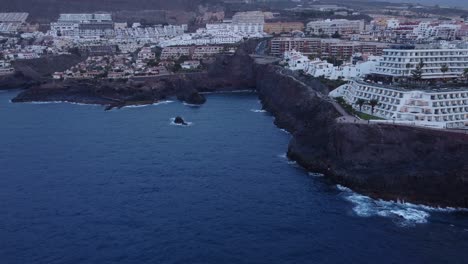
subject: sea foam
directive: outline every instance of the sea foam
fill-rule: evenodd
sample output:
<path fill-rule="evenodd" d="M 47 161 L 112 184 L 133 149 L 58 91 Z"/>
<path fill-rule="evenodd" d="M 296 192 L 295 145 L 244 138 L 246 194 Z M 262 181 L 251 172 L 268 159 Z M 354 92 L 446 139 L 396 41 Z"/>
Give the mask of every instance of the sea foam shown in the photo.
<path fill-rule="evenodd" d="M 350 189 L 340 185 L 336 185 L 338 189 L 343 192 L 345 200 L 349 201 L 354 204 L 353 210 L 356 215 L 363 217 L 371 217 L 376 216 L 392 218 L 397 224 L 404 226 L 408 226 L 427 223 L 428 219 L 430 215 L 428 207 L 413 204 L 379 200 L 375 200 L 367 196 L 358 194 L 354 192 Z"/>
<path fill-rule="evenodd" d="M 256 113 L 266 113 L 267 111 L 266 110 L 252 109 L 249 111 Z"/>

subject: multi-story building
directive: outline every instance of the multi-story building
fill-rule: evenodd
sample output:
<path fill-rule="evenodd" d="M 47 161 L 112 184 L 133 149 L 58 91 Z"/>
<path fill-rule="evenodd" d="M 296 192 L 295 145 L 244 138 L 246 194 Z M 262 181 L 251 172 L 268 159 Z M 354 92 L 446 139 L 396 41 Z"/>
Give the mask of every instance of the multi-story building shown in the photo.
<path fill-rule="evenodd" d="M 264 16 L 263 12 L 257 11 L 250 11 L 248 12 L 239 12 L 234 15 L 231 21 L 225 21 L 224 23 L 210 24 L 206 24 L 206 31 L 207 33 L 215 35 L 231 33 L 238 33 L 249 36 L 263 34 L 264 32 Z"/>
<path fill-rule="evenodd" d="M 466 48 L 461 49 L 455 48 L 427 49 L 395 49 L 384 49 L 383 58 L 379 65 L 376 68 L 375 73 L 378 74 L 393 77 L 409 77 L 421 61 L 423 62 L 422 73 L 422 79 L 456 78 L 462 76 L 464 69 L 468 68 L 468 49 Z M 444 66 L 448 67 L 446 72 L 441 71 Z"/>
<path fill-rule="evenodd" d="M 277 38 L 272 38 L 271 43 L 271 54 L 277 56 L 284 54 L 285 51 L 295 50 L 304 54 L 324 58 L 334 58 L 342 60 L 350 58 L 354 53 L 367 53 L 372 55 L 379 56 L 383 53 L 384 48 L 388 47 L 388 44 L 382 43 L 368 42 L 345 41 L 337 39 L 302 38 L 281 37 Z"/>
<path fill-rule="evenodd" d="M 301 22 L 268 22 L 264 24 L 264 29 L 265 33 L 271 34 L 290 33 L 296 31 L 304 31 L 304 24 Z"/>
<path fill-rule="evenodd" d="M 163 60 L 174 59 L 178 59 L 182 56 L 190 56 L 190 47 L 165 47 L 162 51 L 160 59 Z"/>
<path fill-rule="evenodd" d="M 359 33 L 364 30 L 364 21 L 360 20 L 354 20 L 340 19 L 332 20 L 328 19 L 326 20 L 309 22 L 307 25 L 307 31 L 311 34 L 318 35 L 322 35 L 322 34 L 331 36 L 336 33 L 343 35 L 349 35 Z"/>
<path fill-rule="evenodd" d="M 329 94 L 333 97 L 342 97 L 357 110 L 385 119 L 398 123 L 425 126 L 437 128 L 457 128 L 468 129 L 468 88 L 456 88 L 452 89 L 448 88 L 417 90 L 411 90 L 356 80 L 338 88 Z M 371 100 L 377 100 L 377 104 L 372 113 L 372 108 L 369 104 L 365 104 L 360 107 L 357 103 L 360 98 L 368 102 Z"/>
<path fill-rule="evenodd" d="M 113 34 L 114 25 L 112 19 L 112 15 L 105 13 L 96 13 L 92 14 L 61 14 L 56 22 L 51 23 L 51 31 L 57 35 L 74 36 L 92 36 L 109 35 Z"/>
<path fill-rule="evenodd" d="M 11 74 L 14 73 L 14 69 L 9 62 L 2 60 L 0 60 L 0 76 L 5 75 Z"/>
<path fill-rule="evenodd" d="M 216 54 L 218 54 L 224 51 L 224 48 L 221 46 L 198 46 L 193 50 L 192 57 L 193 60 L 197 60 L 212 56 Z"/>
<path fill-rule="evenodd" d="M 143 47 L 139 52 L 138 55 L 138 59 L 141 60 L 152 60 L 156 58 L 156 56 L 154 52 L 152 52 L 151 48 L 147 47 Z"/>
<path fill-rule="evenodd" d="M 0 33 L 14 33 L 18 32 L 20 28 L 24 25 L 29 15 L 28 13 L 0 13 Z"/>

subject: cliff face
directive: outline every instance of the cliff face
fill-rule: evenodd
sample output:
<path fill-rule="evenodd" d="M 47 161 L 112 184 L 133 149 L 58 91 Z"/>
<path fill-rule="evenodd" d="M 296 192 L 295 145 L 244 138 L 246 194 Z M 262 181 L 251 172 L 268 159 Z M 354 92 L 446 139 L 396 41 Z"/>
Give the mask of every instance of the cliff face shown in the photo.
<path fill-rule="evenodd" d="M 408 201 L 440 206 L 468 207 L 468 134 L 389 125 L 368 125 L 349 123 L 338 123 L 334 120 L 339 115 L 330 103 L 309 92 L 307 87 L 287 76 L 279 74 L 275 66 L 267 66 L 258 69 L 257 88 L 265 107 L 277 117 L 276 124 L 293 132 L 293 137 L 288 148 L 288 156 L 309 170 L 323 173 L 338 183 L 376 198 Z M 311 85 L 312 90 L 323 90 L 322 84 Z"/>
<path fill-rule="evenodd" d="M 45 82 L 37 81 L 32 83 L 32 88 L 22 91 L 12 102 L 45 101 L 64 101 L 101 104 L 116 107 L 122 106 L 126 104 L 145 103 L 156 101 L 175 96 L 180 100 L 196 104 L 204 103 L 205 99 L 199 92 L 226 91 L 241 89 L 255 89 L 255 75 L 254 66 L 248 52 L 251 44 L 245 44 L 248 46 L 239 49 L 235 55 L 219 55 L 214 62 L 210 64 L 206 72 L 179 74 L 148 78 L 135 78 L 127 81 L 113 80 L 81 80 L 49 81 Z M 33 70 L 27 77 L 30 81 L 39 80 L 42 75 Z M 27 72 L 33 66 L 25 66 L 23 72 Z"/>
<path fill-rule="evenodd" d="M 0 90 L 7 89 L 24 89 L 39 85 L 47 80 L 55 72 L 60 71 L 64 71 L 74 65 L 75 65 L 86 58 L 73 55 L 61 55 L 57 56 L 54 56 L 28 60 L 19 60 L 14 62 L 13 65 L 16 73 L 12 75 L 0 76 Z"/>

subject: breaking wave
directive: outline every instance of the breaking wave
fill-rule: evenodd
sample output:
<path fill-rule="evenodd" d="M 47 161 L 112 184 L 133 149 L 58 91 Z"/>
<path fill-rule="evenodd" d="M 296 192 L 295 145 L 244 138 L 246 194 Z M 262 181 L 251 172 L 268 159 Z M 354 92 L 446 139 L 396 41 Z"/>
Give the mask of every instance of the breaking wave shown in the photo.
<path fill-rule="evenodd" d="M 70 104 L 84 106 L 101 106 L 100 104 L 82 103 L 75 102 L 63 101 L 35 101 L 31 102 L 22 102 L 20 103 L 27 104 L 39 104 L 37 105 L 46 104 Z M 10 102 L 12 103 L 11 99 Z"/>
<path fill-rule="evenodd" d="M 191 104 L 184 102 L 183 101 L 183 105 L 191 107 L 201 107 L 201 105 L 197 104 Z"/>
<path fill-rule="evenodd" d="M 264 110 L 252 109 L 249 111 L 256 113 L 265 113 L 268 111 Z"/>
<path fill-rule="evenodd" d="M 358 194 L 354 192 L 350 189 L 341 185 L 337 185 L 337 187 L 343 194 L 344 199 L 354 204 L 353 210 L 356 215 L 363 217 L 371 217 L 375 216 L 391 218 L 396 223 L 403 226 L 411 226 L 417 224 L 423 224 L 427 222 L 431 212 L 447 212 L 464 211 L 464 209 L 446 208 L 437 208 L 428 206 L 402 202 L 375 200 L 367 196 Z"/>
<path fill-rule="evenodd" d="M 156 106 L 166 104 L 172 103 L 175 101 L 167 100 L 165 101 L 161 101 L 150 104 L 131 105 L 124 106 L 123 108 L 140 108 L 150 106 Z"/>
<path fill-rule="evenodd" d="M 353 210 L 356 215 L 363 217 L 372 217 L 374 216 L 387 217 L 391 218 L 399 224 L 405 226 L 410 225 L 427 223 L 427 220 L 430 215 L 428 212 L 422 209 L 418 209 L 403 203 L 379 200 L 375 200 L 367 196 L 358 194 L 345 187 L 338 185 L 337 188 L 344 193 L 344 198 L 354 204 Z"/>

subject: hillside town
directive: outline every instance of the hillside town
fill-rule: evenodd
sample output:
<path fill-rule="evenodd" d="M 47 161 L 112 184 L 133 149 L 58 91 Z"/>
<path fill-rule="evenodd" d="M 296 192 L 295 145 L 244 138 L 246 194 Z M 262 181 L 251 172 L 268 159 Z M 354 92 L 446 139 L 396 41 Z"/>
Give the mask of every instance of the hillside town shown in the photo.
<path fill-rule="evenodd" d="M 310 78 L 324 79 L 343 84 L 330 92 L 330 96 L 335 98 L 355 116 L 378 122 L 388 122 L 451 129 L 468 129 L 468 19 L 466 15 L 448 17 L 429 12 L 426 7 L 409 6 L 379 10 L 358 11 L 347 6 L 315 4 L 310 2 L 277 12 L 259 10 L 237 11 L 229 15 L 221 9 L 201 9 L 199 16 L 191 24 L 156 24 L 115 20 L 112 13 L 101 12 L 91 13 L 62 13 L 45 27 L 30 20 L 28 13 L 0 12 L 0 76 L 14 75 L 16 61 L 32 60 L 47 57 L 74 55 L 83 58 L 79 63 L 69 68 L 45 77 L 56 80 L 77 79 L 117 79 L 144 78 L 170 75 L 182 72 L 202 71 L 219 55 L 233 55 L 239 44 L 250 39 L 259 39 L 267 43 L 262 52 L 263 56 L 277 57 L 281 66 Z"/>

